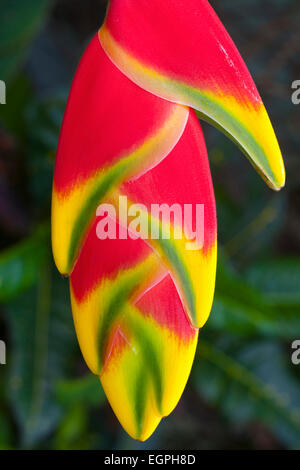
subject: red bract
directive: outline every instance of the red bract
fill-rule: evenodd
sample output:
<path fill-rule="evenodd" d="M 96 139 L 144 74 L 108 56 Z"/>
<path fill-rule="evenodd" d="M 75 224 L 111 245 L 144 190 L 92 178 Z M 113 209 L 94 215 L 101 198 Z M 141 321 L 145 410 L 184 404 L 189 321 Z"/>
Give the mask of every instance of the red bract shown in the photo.
<path fill-rule="evenodd" d="M 284 185 L 285 175 L 280 150 L 269 119 L 251 76 L 237 49 L 216 14 L 206 0 L 150 0 L 111 0 L 105 23 L 99 31 L 100 40 L 105 50 L 114 63 L 131 79 L 146 90 L 174 102 L 190 106 L 198 110 L 205 119 L 214 124 L 236 141 L 258 170 L 264 175 L 271 187 L 278 189 Z"/>

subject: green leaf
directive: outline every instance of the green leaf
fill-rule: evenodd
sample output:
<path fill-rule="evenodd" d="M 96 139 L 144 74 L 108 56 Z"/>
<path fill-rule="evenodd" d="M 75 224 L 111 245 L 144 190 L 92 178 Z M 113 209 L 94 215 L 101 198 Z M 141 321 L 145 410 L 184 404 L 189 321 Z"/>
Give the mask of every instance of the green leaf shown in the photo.
<path fill-rule="evenodd" d="M 282 228 L 284 220 L 284 216 L 286 207 L 286 202 L 284 194 L 277 194 L 269 199 L 263 207 L 261 198 L 256 199 L 252 204 L 245 208 L 241 216 L 237 218 L 235 223 L 232 227 L 232 233 L 230 238 L 224 245 L 226 252 L 230 257 L 235 257 L 241 263 L 252 262 L 254 256 L 264 253 L 269 247 L 274 238 Z"/>
<path fill-rule="evenodd" d="M 295 331 L 300 331 L 300 316 L 296 309 L 284 313 L 275 305 L 271 304 L 266 292 L 258 287 L 263 285 L 262 279 L 265 275 L 259 276 L 260 281 L 256 284 L 249 285 L 243 278 L 229 268 L 220 254 L 218 266 L 216 288 L 216 293 L 211 315 L 207 324 L 207 328 L 214 330 L 245 336 L 251 336 L 258 335 L 272 337 L 278 337 L 290 340 L 294 339 Z M 270 276 L 272 271 L 272 264 L 269 268 Z"/>
<path fill-rule="evenodd" d="M 50 256 L 50 237 L 49 224 L 41 227 L 28 239 L 5 251 L 0 254 L 0 302 L 8 302 L 35 283 L 38 278 L 40 268 Z"/>
<path fill-rule="evenodd" d="M 247 271 L 245 275 L 247 280 L 250 285 L 262 292 L 270 305 L 283 305 L 287 306 L 298 305 L 300 304 L 300 259 L 277 259 L 253 265 Z"/>
<path fill-rule="evenodd" d="M 290 357 L 278 343 L 263 341 L 250 344 L 241 347 L 232 354 L 229 347 L 219 348 L 207 341 L 200 339 L 198 350 L 199 363 L 194 370 L 194 376 L 199 392 L 212 404 L 218 407 L 227 418 L 233 422 L 243 424 L 250 421 L 257 420 L 264 423 L 273 430 L 282 441 L 292 448 L 299 448 L 300 428 L 300 406 L 299 383 L 293 373 Z"/>
<path fill-rule="evenodd" d="M 62 403 L 66 406 L 72 406 L 77 403 L 81 402 L 87 405 L 95 405 L 99 406 L 106 402 L 105 395 L 98 377 L 92 374 L 89 374 L 86 376 L 71 380 L 64 380 L 59 382 L 56 387 L 56 394 L 58 401 Z"/>
<path fill-rule="evenodd" d="M 33 99 L 26 110 L 25 116 L 27 137 L 31 143 L 33 143 L 43 151 L 51 151 L 55 153 L 58 141 L 59 134 L 67 99 L 67 93 L 61 91 L 53 96 L 41 99 Z"/>
<path fill-rule="evenodd" d="M 10 372 L 10 377 L 7 389 L 8 399 L 15 415 L 20 431 L 22 447 L 31 448 L 47 436 L 57 425 L 61 417 L 62 407 L 55 398 L 55 386 L 56 382 L 67 376 L 72 355 L 77 344 L 74 331 L 67 287 L 67 282 L 52 272 L 52 266 L 47 265 L 41 269 L 37 288 L 28 291 L 6 307 L 6 319 L 9 326 L 11 342 L 7 366 Z"/>
<path fill-rule="evenodd" d="M 7 105 L 0 106 L 0 118 L 6 129 L 15 136 L 19 138 L 26 138 L 26 129 L 24 117 L 25 110 L 29 103 L 33 98 L 32 92 L 30 86 L 29 80 L 25 74 L 19 74 L 7 84 L 7 98 L 8 100 Z M 0 73 L 0 80 L 1 78 L 1 71 Z"/>
<path fill-rule="evenodd" d="M 84 450 L 90 448 L 91 440 L 88 431 L 88 422 L 86 410 L 84 406 L 80 402 L 71 407 L 68 411 L 61 423 L 55 435 L 54 444 L 54 448 L 57 450 L 78 450 L 76 449 Z"/>
<path fill-rule="evenodd" d="M 50 98 L 32 100 L 25 113 L 25 123 L 27 142 L 26 144 L 29 150 L 27 161 L 28 181 L 28 191 L 37 207 L 45 207 L 45 209 L 49 207 L 51 194 L 54 163 L 59 131 L 63 116 L 66 99 L 65 95 L 62 93 Z"/>
<path fill-rule="evenodd" d="M 50 0 L 26 0 L 26 2 L 21 2 L 18 0 L 1 0 L 1 16 L 2 18 L 0 32 L 0 68 L 2 80 L 9 80 L 14 73 L 18 65 L 21 61 L 32 40 L 38 32 L 42 24 L 45 19 L 50 6 Z"/>
<path fill-rule="evenodd" d="M 11 424 L 6 415 L 2 412 L 0 414 L 0 450 L 11 448 L 11 447 L 13 432 Z"/>

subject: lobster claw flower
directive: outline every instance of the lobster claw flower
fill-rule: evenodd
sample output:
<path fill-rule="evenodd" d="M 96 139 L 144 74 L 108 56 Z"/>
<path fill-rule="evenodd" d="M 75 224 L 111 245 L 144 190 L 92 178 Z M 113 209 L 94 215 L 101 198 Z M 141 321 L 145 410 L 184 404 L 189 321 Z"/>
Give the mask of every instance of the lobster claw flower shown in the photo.
<path fill-rule="evenodd" d="M 145 440 L 153 433 L 161 419 L 172 411 L 178 402 L 188 379 L 194 358 L 199 330 L 205 323 L 210 313 L 214 292 L 217 254 L 217 228 L 215 202 L 206 148 L 201 128 L 193 108 L 235 140 L 273 188 L 278 190 L 284 183 L 284 169 L 279 148 L 267 114 L 248 71 L 230 38 L 206 0 L 164 0 L 111 0 L 104 25 L 90 43 L 82 58 L 73 82 L 60 135 L 55 168 L 52 202 L 52 242 L 55 261 L 60 273 L 69 275 L 72 308 L 76 332 L 82 353 L 90 370 L 99 377 L 112 408 L 126 431 L 135 439 Z M 191 244 L 194 234 L 193 222 L 187 221 L 181 238 L 176 235 L 182 227 L 182 220 L 175 209 L 198 206 L 204 207 L 201 244 Z M 149 227 L 164 231 L 164 222 L 152 210 L 152 206 L 173 208 L 174 213 L 170 225 L 169 237 L 149 235 Z M 139 207 L 139 236 L 134 232 L 130 220 L 124 214 L 133 214 Z M 103 236 L 104 219 L 106 225 L 114 227 L 114 236 Z M 110 213 L 107 206 L 119 209 Z M 108 213 L 103 219 L 103 206 Z"/>

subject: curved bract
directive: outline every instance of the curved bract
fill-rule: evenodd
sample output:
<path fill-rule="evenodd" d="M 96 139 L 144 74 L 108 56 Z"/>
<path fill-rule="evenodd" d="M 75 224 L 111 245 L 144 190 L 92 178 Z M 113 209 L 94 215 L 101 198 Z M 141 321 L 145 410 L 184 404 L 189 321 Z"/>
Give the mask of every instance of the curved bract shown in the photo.
<path fill-rule="evenodd" d="M 104 52 L 96 35 L 90 43 L 80 63 L 73 82 L 63 122 L 57 153 L 54 178 L 52 205 L 52 238 L 54 257 L 58 268 L 64 275 L 71 272 L 92 218 L 99 203 L 123 181 L 133 175 L 137 175 L 155 164 L 166 156 L 178 141 L 185 127 L 188 116 L 188 109 L 161 99 L 143 90 L 128 79 L 113 65 Z"/>
<path fill-rule="evenodd" d="M 202 132 L 194 112 L 190 111 L 189 119 L 181 139 L 172 151 L 161 163 L 138 178 L 124 183 L 120 189 L 120 194 L 128 198 L 128 203 L 141 204 L 147 209 L 146 216 L 152 220 L 155 216 L 150 217 L 151 207 L 165 205 L 169 208 L 179 207 L 183 209 L 178 215 L 178 221 L 171 220 L 171 236 L 169 240 L 161 238 L 148 241 L 160 255 L 163 261 L 170 271 L 180 293 L 190 320 L 192 324 L 201 328 L 206 322 L 210 312 L 213 298 L 216 264 L 216 215 L 215 202 L 206 149 Z M 188 238 L 184 237 L 176 239 L 176 224 L 180 225 L 180 234 L 183 216 L 188 219 L 187 214 L 184 210 L 188 205 L 193 208 L 193 213 L 191 218 L 195 224 L 195 207 L 202 205 L 204 209 L 203 246 L 197 250 L 187 249 Z M 148 222 L 147 226 L 160 222 L 157 218 Z"/>
<path fill-rule="evenodd" d="M 285 183 L 285 174 L 281 154 L 272 126 L 264 106 L 248 70 L 237 49 L 214 11 L 206 0 L 150 0 L 111 0 L 105 22 L 99 32 L 100 40 L 104 49 L 113 62 L 132 80 L 146 90 L 171 101 L 187 105 L 197 109 L 202 117 L 215 125 L 222 130 L 236 142 L 273 189 L 280 189 Z"/>
<path fill-rule="evenodd" d="M 55 262 L 61 273 L 69 275 L 73 317 L 80 348 L 90 370 L 99 377 L 110 404 L 125 430 L 135 439 L 145 440 L 153 433 L 161 419 L 175 408 L 187 382 L 193 362 L 199 332 L 209 317 L 214 294 L 217 256 L 217 227 L 215 201 L 204 137 L 193 107 L 206 119 L 219 127 L 238 144 L 271 187 L 278 190 L 284 183 L 285 177 L 281 154 L 268 116 L 248 71 L 232 41 L 206 0 L 111 0 L 104 25 L 90 43 L 81 60 L 72 85 L 59 140 L 54 178 L 52 204 L 52 240 Z M 166 208 L 168 217 L 160 217 Z"/>

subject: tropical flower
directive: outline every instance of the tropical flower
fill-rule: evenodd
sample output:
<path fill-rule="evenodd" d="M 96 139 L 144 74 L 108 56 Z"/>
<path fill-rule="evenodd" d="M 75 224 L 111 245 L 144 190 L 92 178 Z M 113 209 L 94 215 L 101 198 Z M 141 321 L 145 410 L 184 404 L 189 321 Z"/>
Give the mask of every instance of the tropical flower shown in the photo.
<path fill-rule="evenodd" d="M 236 142 L 270 186 L 278 191 L 285 183 L 285 172 L 279 147 L 265 108 L 246 66 L 225 29 L 206 0 L 111 0 L 104 24 L 90 43 L 82 58 L 73 82 L 61 132 L 57 155 L 53 188 L 52 213 L 52 237 L 54 258 L 60 272 L 70 276 L 70 291 L 75 326 L 82 353 L 91 371 L 98 375 L 112 408 L 126 431 L 135 439 L 144 440 L 151 435 L 162 418 L 170 414 L 178 402 L 188 379 L 195 353 L 199 329 L 204 325 L 210 313 L 214 292 L 217 252 L 216 208 L 205 143 L 197 115 L 215 125 Z M 102 203 L 117 205 L 121 197 L 131 206 L 139 203 L 146 225 L 151 222 L 148 210 L 153 203 L 172 205 L 202 204 L 205 208 L 203 245 L 196 250 L 187 249 L 188 232 L 181 238 L 174 236 L 178 220 L 172 219 L 173 231 L 169 238 L 131 237 L 127 223 L 119 218 L 115 221 L 122 236 L 99 240 L 97 233 L 97 207 Z"/>

